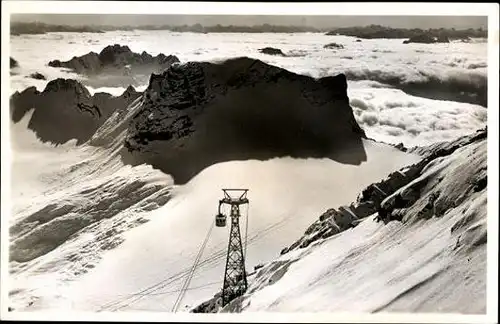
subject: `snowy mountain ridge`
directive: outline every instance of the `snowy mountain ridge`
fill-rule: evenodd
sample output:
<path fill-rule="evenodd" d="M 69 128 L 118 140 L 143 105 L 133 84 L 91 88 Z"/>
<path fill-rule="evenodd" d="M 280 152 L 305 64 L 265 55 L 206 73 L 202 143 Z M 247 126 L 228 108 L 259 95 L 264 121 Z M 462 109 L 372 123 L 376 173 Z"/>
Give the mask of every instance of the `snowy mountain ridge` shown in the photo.
<path fill-rule="evenodd" d="M 474 313 L 485 311 L 485 299 L 487 223 L 486 166 L 487 129 L 449 143 L 440 143 L 420 151 L 424 158 L 417 163 L 392 173 L 385 179 L 366 188 L 360 195 L 355 203 L 327 211 L 305 231 L 304 235 L 289 247 L 282 249 L 281 256 L 251 272 L 249 290 L 221 310 L 218 296 L 190 310 L 194 312 L 297 311 L 366 311 L 370 312 L 391 311 L 451 312 Z M 400 252 L 408 257 L 395 264 L 392 255 Z M 368 261 L 378 263 L 380 268 L 368 268 L 362 264 Z M 355 301 L 349 296 L 365 296 L 365 300 Z M 385 288 L 378 292 L 368 285 Z M 360 287 L 354 286 L 360 282 L 366 283 Z"/>

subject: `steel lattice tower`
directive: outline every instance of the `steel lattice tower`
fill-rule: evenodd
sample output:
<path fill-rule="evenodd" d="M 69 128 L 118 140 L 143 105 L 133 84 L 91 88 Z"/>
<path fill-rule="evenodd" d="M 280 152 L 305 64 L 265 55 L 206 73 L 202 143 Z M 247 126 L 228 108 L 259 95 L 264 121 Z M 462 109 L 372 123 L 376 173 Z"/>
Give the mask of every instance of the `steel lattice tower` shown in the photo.
<path fill-rule="evenodd" d="M 219 211 L 222 204 L 229 204 L 231 208 L 230 216 L 231 220 L 231 225 L 228 246 L 226 263 L 222 293 L 222 306 L 226 305 L 234 299 L 244 294 L 247 288 L 247 282 L 245 266 L 245 256 L 243 252 L 239 222 L 240 216 L 240 205 L 245 204 L 249 202 L 246 196 L 248 189 L 223 189 L 225 198 L 219 201 Z M 243 192 L 238 198 L 234 198 L 229 195 L 228 191 L 238 191 Z"/>

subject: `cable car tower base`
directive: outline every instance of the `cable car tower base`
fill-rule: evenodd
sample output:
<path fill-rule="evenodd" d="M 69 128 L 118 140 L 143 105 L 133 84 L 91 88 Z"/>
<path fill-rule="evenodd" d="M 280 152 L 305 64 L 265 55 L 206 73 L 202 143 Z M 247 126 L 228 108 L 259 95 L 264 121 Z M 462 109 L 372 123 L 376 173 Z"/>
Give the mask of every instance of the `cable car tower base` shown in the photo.
<path fill-rule="evenodd" d="M 245 256 L 243 252 L 239 223 L 240 213 L 240 205 L 250 203 L 246 197 L 248 189 L 222 189 L 224 193 L 224 198 L 219 201 L 219 213 L 216 217 L 216 224 L 219 228 L 225 226 L 225 217 L 220 211 L 222 204 L 227 204 L 231 206 L 231 210 L 230 214 L 231 222 L 225 270 L 223 287 L 222 292 L 222 307 L 226 306 L 234 299 L 244 294 L 247 289 L 247 282 L 245 266 Z M 231 197 L 230 192 L 234 193 L 236 192 L 241 193 L 237 198 Z"/>

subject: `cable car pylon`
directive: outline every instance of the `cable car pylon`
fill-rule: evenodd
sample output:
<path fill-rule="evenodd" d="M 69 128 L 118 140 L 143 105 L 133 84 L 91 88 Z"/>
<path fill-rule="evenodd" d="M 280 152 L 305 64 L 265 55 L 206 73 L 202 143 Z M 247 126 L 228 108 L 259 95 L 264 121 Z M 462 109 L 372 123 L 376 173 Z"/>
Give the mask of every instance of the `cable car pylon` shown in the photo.
<path fill-rule="evenodd" d="M 243 252 L 239 223 L 240 213 L 240 205 L 249 204 L 247 196 L 248 189 L 222 189 L 225 197 L 219 201 L 218 213 L 215 218 L 216 227 L 225 227 L 227 216 L 222 213 L 221 208 L 224 204 L 230 205 L 231 209 L 230 213 L 231 223 L 228 246 L 222 293 L 222 308 L 234 299 L 244 294 L 247 289 L 247 282 L 245 266 L 245 256 Z"/>

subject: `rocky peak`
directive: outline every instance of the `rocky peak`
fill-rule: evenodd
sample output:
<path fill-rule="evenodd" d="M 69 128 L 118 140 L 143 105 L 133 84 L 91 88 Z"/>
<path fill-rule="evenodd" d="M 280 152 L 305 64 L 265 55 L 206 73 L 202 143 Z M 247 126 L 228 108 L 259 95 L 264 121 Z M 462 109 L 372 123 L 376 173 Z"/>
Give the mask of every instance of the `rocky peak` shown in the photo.
<path fill-rule="evenodd" d="M 155 57 L 144 51 L 141 54 L 132 52 L 128 46 L 124 46 L 117 44 L 106 46 L 99 54 L 94 52 L 90 52 L 82 56 L 72 58 L 71 60 L 64 62 L 57 60 L 50 61 L 49 66 L 54 67 L 70 69 L 77 73 L 88 77 L 82 82 L 95 88 L 109 86 L 113 87 L 120 86 L 127 86 L 131 84 L 137 86 L 147 81 L 151 73 L 161 73 L 173 63 L 180 61 L 176 56 L 160 54 Z"/>
<path fill-rule="evenodd" d="M 139 92 L 137 92 L 135 88 L 131 85 L 129 85 L 126 89 L 121 95 L 120 97 L 127 98 L 134 97 L 132 96 L 137 96 Z"/>
<path fill-rule="evenodd" d="M 180 62 L 180 61 L 177 57 L 173 55 L 169 55 L 167 56 L 162 53 L 160 53 L 156 58 L 159 64 L 164 65 L 168 64 L 169 65 Z"/>
<path fill-rule="evenodd" d="M 78 96 L 91 97 L 89 92 L 82 84 L 75 80 L 71 79 L 67 79 L 57 78 L 59 79 L 52 80 L 48 83 L 42 93 L 59 92 L 63 91 L 65 92 L 69 92 L 73 91 Z"/>
<path fill-rule="evenodd" d="M 125 146 L 133 157 L 127 156 L 125 160 L 131 163 L 149 163 L 172 175 L 181 183 L 188 180 L 193 174 L 207 166 L 221 161 L 248 159 L 266 159 L 283 156 L 302 157 L 329 157 L 348 163 L 360 163 L 365 156 L 360 140 L 365 134 L 356 122 L 348 100 L 346 75 L 340 75 L 319 79 L 297 74 L 255 59 L 240 57 L 218 63 L 194 62 L 173 65 L 160 74 L 152 74 L 140 107 L 128 126 Z M 340 150 L 348 146 L 357 152 L 352 159 L 346 155 L 340 156 Z"/>
<path fill-rule="evenodd" d="M 31 86 L 25 89 L 21 92 L 17 91 L 11 96 L 13 97 L 22 95 L 33 94 L 38 94 L 40 93 L 35 86 Z"/>
<path fill-rule="evenodd" d="M 267 47 L 259 49 L 259 52 L 265 54 L 271 55 L 286 56 L 282 51 L 281 49 L 270 47 Z"/>
<path fill-rule="evenodd" d="M 221 63 L 193 62 L 182 64 L 173 64 L 161 74 L 152 74 L 145 94 L 156 103 L 167 98 L 168 92 L 170 101 L 175 100 L 176 95 L 171 96 L 173 92 L 182 91 L 191 99 L 208 100 L 218 94 L 224 95 L 228 89 L 250 86 L 254 87 L 258 84 L 276 84 L 283 81 L 300 83 L 302 94 L 315 104 L 321 105 L 333 100 L 341 100 L 348 101 L 347 94 L 347 80 L 345 75 L 341 74 L 316 80 L 310 78 L 306 76 L 298 75 L 281 68 L 267 64 L 262 61 L 246 57 L 240 57 L 227 60 Z M 330 87 L 329 91 L 324 91 L 323 87 Z"/>
<path fill-rule="evenodd" d="M 125 54 L 132 54 L 132 52 L 128 46 L 122 46 L 118 44 L 113 44 L 115 45 L 110 45 L 105 47 L 98 55 L 100 60 L 103 64 L 107 64 L 114 63 L 116 59 L 117 56 Z"/>
<path fill-rule="evenodd" d="M 10 57 L 10 68 L 14 68 L 19 67 L 19 64 L 14 58 Z"/>
<path fill-rule="evenodd" d="M 323 46 L 325 47 L 322 48 L 329 49 L 344 49 L 344 46 L 342 44 L 334 43 L 330 43 Z"/>
<path fill-rule="evenodd" d="M 17 92 L 11 96 L 10 103 L 11 114 L 13 122 L 19 122 L 29 109 L 35 109 L 28 124 L 28 128 L 34 131 L 41 141 L 60 144 L 72 139 L 76 139 L 78 144 L 82 144 L 92 137 L 97 130 L 111 115 L 116 109 L 124 109 L 140 95 L 133 87 L 128 87 L 122 96 L 114 97 L 106 93 L 96 93 L 93 97 L 82 84 L 75 80 L 59 78 L 49 82 L 43 92 L 38 92 L 35 87 L 30 87 L 21 93 Z"/>
<path fill-rule="evenodd" d="M 16 123 L 20 121 L 23 118 L 27 111 L 33 108 L 33 102 L 35 102 L 38 97 L 40 93 L 36 87 L 32 86 L 27 88 L 21 92 L 17 91 L 11 96 L 10 101 L 10 114 L 13 122 Z"/>
<path fill-rule="evenodd" d="M 191 62 L 181 65 L 172 66 L 160 74 L 152 74 L 150 78 L 150 82 L 148 87 L 145 92 L 145 96 L 147 104 L 154 105 L 159 104 L 168 106 L 173 109 L 180 108 L 185 104 L 189 106 L 194 102 L 198 101 L 206 94 L 204 90 L 205 86 L 204 71 L 201 63 L 195 62 Z"/>

